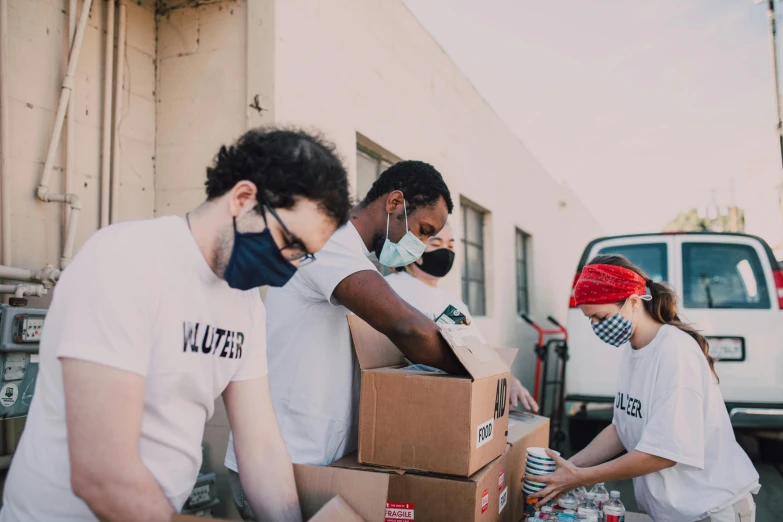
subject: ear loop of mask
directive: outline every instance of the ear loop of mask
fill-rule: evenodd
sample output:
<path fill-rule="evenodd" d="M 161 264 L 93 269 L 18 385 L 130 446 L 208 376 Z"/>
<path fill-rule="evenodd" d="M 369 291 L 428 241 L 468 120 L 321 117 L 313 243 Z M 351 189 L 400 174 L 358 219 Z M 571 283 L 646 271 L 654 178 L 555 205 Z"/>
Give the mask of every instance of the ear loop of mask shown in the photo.
<path fill-rule="evenodd" d="M 407 214 L 407 210 L 406 206 L 405 199 L 403 199 L 404 211 L 405 215 L 406 229 L 406 235 L 409 231 L 408 227 Z M 387 232 L 386 239 L 388 239 L 389 227 L 390 221 L 390 215 L 391 214 L 387 213 Z"/>

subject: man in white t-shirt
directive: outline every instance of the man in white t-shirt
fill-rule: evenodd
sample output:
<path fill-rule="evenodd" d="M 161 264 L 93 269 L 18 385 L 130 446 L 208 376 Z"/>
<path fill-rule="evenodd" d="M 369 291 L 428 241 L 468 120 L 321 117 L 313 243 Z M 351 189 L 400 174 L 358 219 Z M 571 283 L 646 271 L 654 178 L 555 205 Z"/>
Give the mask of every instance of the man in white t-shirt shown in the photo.
<path fill-rule="evenodd" d="M 429 164 L 417 161 L 403 161 L 387 169 L 374 184 L 361 204 L 352 210 L 350 222 L 337 231 L 318 254 L 318 261 L 300 270 L 285 287 L 270 289 L 266 295 L 269 350 L 270 384 L 275 411 L 285 443 L 294 463 L 325 465 L 356 449 L 357 431 L 359 372 L 353 351 L 346 316 L 352 312 L 389 337 L 409 359 L 451 372 L 463 371 L 461 366 L 443 340 L 435 323 L 403 300 L 391 289 L 369 258 L 373 253 L 387 266 L 401 266 L 417 259 L 424 250 L 427 239 L 442 229 L 453 206 L 449 190 L 439 172 Z M 244 500 L 237 475 L 230 473 L 235 499 L 245 519 L 253 518 Z M 230 470 L 238 471 L 232 446 L 230 441 L 225 463 Z"/>
<path fill-rule="evenodd" d="M 267 378 L 264 309 L 257 286 L 282 286 L 347 219 L 350 208 L 345 170 L 329 144 L 304 132 L 257 129 L 248 132 L 230 147 L 222 147 L 206 177 L 207 200 L 184 219 L 176 216 L 119 224 L 97 232 L 80 250 L 55 287 L 40 346 L 40 372 L 27 423 L 6 482 L 0 521 L 59 520 L 168 521 L 187 499 L 199 472 L 204 423 L 213 413 L 215 399 L 222 394 L 235 437 L 237 458 L 250 505 L 267 520 L 300 521 L 301 517 L 291 464 L 275 420 Z"/>

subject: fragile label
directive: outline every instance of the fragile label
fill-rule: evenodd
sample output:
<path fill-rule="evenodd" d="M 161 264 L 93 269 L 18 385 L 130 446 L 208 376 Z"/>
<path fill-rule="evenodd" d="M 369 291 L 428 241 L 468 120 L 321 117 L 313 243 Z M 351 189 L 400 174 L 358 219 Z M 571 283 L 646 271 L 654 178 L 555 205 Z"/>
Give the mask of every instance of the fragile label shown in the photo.
<path fill-rule="evenodd" d="M 479 448 L 485 444 L 493 439 L 494 425 L 494 418 L 478 426 L 477 431 L 476 448 Z"/>
<path fill-rule="evenodd" d="M 502 512 L 507 503 L 508 493 L 508 487 L 504 488 L 500 495 L 499 500 L 499 513 L 503 513 Z"/>
<path fill-rule="evenodd" d="M 504 470 L 501 470 L 499 474 L 498 485 L 498 489 L 499 491 L 503 488 L 505 480 L 505 477 Z"/>
<path fill-rule="evenodd" d="M 481 512 L 483 513 L 488 510 L 489 500 L 489 491 L 490 490 L 486 489 L 483 491 L 482 498 L 482 505 Z"/>
<path fill-rule="evenodd" d="M 414 521 L 414 503 L 397 503 L 387 502 L 386 504 L 385 517 L 384 522 L 409 522 Z"/>
<path fill-rule="evenodd" d="M 0 404 L 4 407 L 9 407 L 13 405 L 17 400 L 18 396 L 18 387 L 14 383 L 9 383 L 4 385 L 0 392 Z"/>

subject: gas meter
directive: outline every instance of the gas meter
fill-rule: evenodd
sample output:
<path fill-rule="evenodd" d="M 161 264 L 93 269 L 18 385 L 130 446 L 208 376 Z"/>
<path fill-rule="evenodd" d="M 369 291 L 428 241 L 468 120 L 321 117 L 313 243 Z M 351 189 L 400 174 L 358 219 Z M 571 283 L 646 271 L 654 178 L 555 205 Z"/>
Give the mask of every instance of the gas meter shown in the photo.
<path fill-rule="evenodd" d="M 46 313 L 46 309 L 23 308 L 0 304 L 0 361 L 1 365 L 0 380 L 0 419 L 26 416 L 33 396 L 38 370 L 38 354 L 41 335 Z"/>

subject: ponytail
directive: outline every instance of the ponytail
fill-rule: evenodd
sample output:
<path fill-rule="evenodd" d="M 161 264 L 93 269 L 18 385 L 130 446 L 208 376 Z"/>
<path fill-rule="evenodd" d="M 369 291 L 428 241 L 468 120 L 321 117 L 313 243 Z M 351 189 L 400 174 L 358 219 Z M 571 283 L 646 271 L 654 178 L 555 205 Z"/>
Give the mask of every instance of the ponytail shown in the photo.
<path fill-rule="evenodd" d="M 617 266 L 634 271 L 647 281 L 646 285 L 649 290 L 652 299 L 648 301 L 643 301 L 643 305 L 650 316 L 657 322 L 670 325 L 678 328 L 693 338 L 699 346 L 707 361 L 712 373 L 719 383 L 719 379 L 714 366 L 715 359 L 709 355 L 709 343 L 694 327 L 682 321 L 678 315 L 676 294 L 667 284 L 654 282 L 639 268 L 634 265 L 624 257 L 619 255 L 599 255 L 590 262 L 590 264 L 601 264 Z"/>
<path fill-rule="evenodd" d="M 715 360 L 709 353 L 709 343 L 694 327 L 682 321 L 678 315 L 675 293 L 666 284 L 658 283 L 648 280 L 647 285 L 653 300 L 643 302 L 645 309 L 655 321 L 677 327 L 678 328 L 689 335 L 696 341 L 707 360 L 711 371 L 719 383 L 719 378 L 715 370 L 714 364 Z"/>

